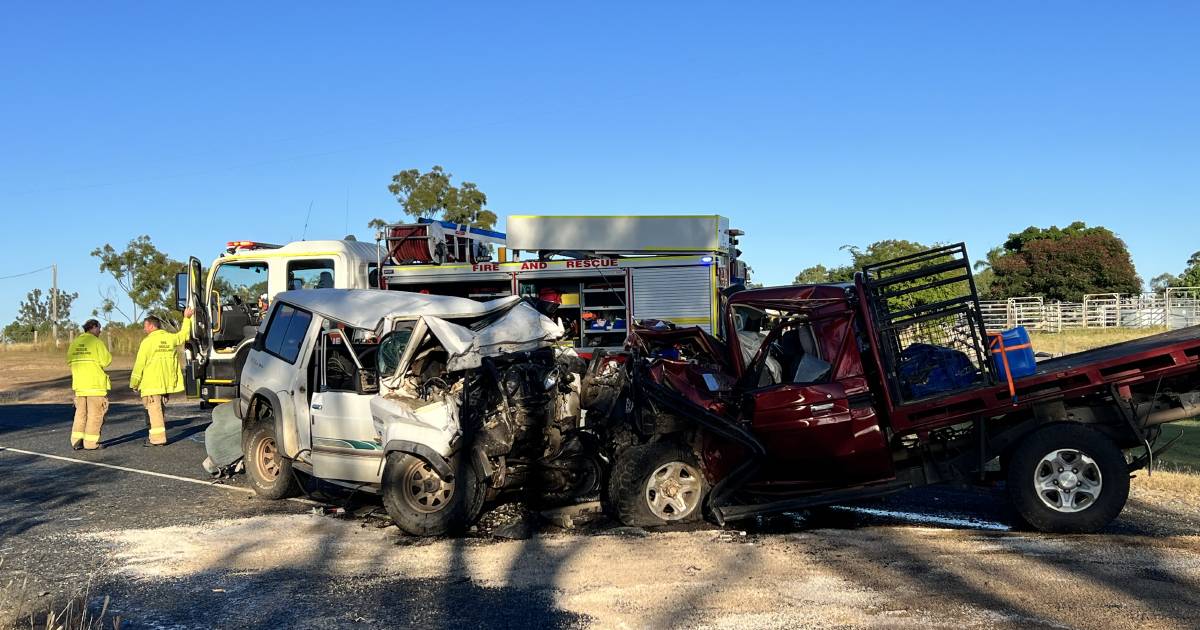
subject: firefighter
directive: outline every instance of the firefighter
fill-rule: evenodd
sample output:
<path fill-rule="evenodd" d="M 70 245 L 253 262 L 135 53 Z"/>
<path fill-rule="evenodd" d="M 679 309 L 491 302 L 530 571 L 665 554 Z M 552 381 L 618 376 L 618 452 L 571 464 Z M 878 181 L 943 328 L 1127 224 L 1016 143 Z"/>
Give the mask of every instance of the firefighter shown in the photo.
<path fill-rule="evenodd" d="M 70 440 L 73 450 L 94 450 L 102 448 L 99 443 L 102 425 L 108 408 L 108 393 L 110 389 L 110 380 L 105 370 L 111 363 L 112 357 L 110 351 L 99 337 L 101 326 L 97 319 L 91 319 L 83 324 L 83 332 L 69 346 L 67 356 L 72 375 L 72 388 L 75 394 L 75 412 Z"/>
<path fill-rule="evenodd" d="M 144 319 L 144 331 L 148 334 L 140 344 L 130 379 L 130 388 L 138 390 L 147 414 L 148 430 L 148 440 L 143 442 L 143 446 L 159 446 L 166 445 L 165 407 L 170 394 L 184 391 L 184 386 L 178 353 L 178 347 L 190 338 L 193 309 L 189 308 L 183 311 L 184 318 L 179 331 L 175 333 L 170 333 L 162 329 L 162 321 L 153 315 Z"/>

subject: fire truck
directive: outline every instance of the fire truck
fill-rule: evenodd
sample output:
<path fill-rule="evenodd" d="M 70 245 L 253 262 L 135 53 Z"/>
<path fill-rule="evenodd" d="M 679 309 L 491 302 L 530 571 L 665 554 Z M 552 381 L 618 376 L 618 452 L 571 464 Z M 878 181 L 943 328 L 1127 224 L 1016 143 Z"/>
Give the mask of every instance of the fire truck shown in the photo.
<path fill-rule="evenodd" d="M 728 219 L 719 215 L 589 216 L 522 216 L 509 216 L 505 233 L 425 219 L 415 223 L 387 225 L 379 231 L 380 278 L 383 288 L 488 300 L 511 295 L 532 296 L 559 304 L 557 315 L 568 332 L 564 342 L 586 355 L 596 348 L 621 348 L 633 320 L 664 320 L 680 326 L 695 326 L 720 336 L 719 302 L 721 289 L 748 281 L 748 267 L 739 259 L 738 238 L 744 233 L 729 227 Z"/>

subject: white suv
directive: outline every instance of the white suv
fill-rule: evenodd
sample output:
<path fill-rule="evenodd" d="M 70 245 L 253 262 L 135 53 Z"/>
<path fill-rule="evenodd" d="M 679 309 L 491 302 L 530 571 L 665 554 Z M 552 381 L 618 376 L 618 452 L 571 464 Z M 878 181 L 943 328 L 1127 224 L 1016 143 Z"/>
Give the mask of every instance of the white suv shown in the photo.
<path fill-rule="evenodd" d="M 535 381 L 537 412 L 525 415 L 546 423 L 551 408 L 565 411 L 549 421 L 564 423 L 560 435 L 578 426 L 578 408 L 561 399 L 577 397 L 578 387 L 567 366 L 579 367 L 572 351 L 556 351 L 550 346 L 563 335 L 563 328 L 528 302 L 514 296 L 483 303 L 464 298 L 375 290 L 317 289 L 280 293 L 257 334 L 243 372 L 238 410 L 243 426 L 243 453 L 249 478 L 259 497 L 282 498 L 298 491 L 297 471 L 332 482 L 382 491 L 388 511 L 404 530 L 419 534 L 439 534 L 473 520 L 484 500 L 483 479 L 505 473 L 502 455 L 496 465 L 487 461 L 497 442 L 469 458 L 459 454 L 488 429 L 480 425 L 460 426 L 460 413 L 478 420 L 503 408 L 510 422 L 518 421 L 516 397 L 497 402 L 494 376 L 500 368 L 509 380 L 522 375 L 521 388 Z M 586 477 L 601 477 L 591 459 Z M 471 383 L 494 382 L 483 392 Z M 473 478 L 469 484 L 454 482 L 465 474 Z M 510 449 L 516 430 L 506 434 Z M 462 410 L 464 400 L 471 400 L 471 409 Z"/>

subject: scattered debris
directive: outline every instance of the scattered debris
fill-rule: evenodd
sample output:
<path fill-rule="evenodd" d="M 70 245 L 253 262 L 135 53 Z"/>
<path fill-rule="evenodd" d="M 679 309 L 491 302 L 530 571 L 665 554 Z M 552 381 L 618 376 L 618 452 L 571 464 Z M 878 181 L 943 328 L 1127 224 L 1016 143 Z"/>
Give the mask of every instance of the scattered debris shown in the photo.
<path fill-rule="evenodd" d="M 747 532 L 743 530 L 721 530 L 712 539 L 713 542 L 747 542 Z"/>
<path fill-rule="evenodd" d="M 649 535 L 648 531 L 640 527 L 622 526 L 608 529 L 599 532 L 599 534 L 604 535 L 621 536 L 641 538 Z"/>
<path fill-rule="evenodd" d="M 491 535 L 496 538 L 501 538 L 513 540 L 524 540 L 530 538 L 536 533 L 537 527 L 537 519 L 528 514 L 522 514 L 521 516 L 495 528 L 491 531 Z"/>
<path fill-rule="evenodd" d="M 323 506 L 316 506 L 311 509 L 311 514 L 319 516 L 345 517 L 347 513 L 345 507 Z"/>
<path fill-rule="evenodd" d="M 542 518 L 554 525 L 567 530 L 574 529 L 576 525 L 596 521 L 604 515 L 599 501 L 593 501 L 584 503 L 543 510 L 539 513 Z"/>
<path fill-rule="evenodd" d="M 509 526 L 514 523 L 529 521 L 531 525 L 530 530 L 536 529 L 531 526 L 537 522 L 537 515 L 528 508 L 524 503 L 515 502 L 500 505 L 483 515 L 478 521 L 476 534 L 481 536 L 490 537 L 494 535 L 496 531 Z M 510 534 L 520 532 L 510 528 L 504 532 Z M 498 536 L 502 537 L 512 537 L 510 536 Z"/>

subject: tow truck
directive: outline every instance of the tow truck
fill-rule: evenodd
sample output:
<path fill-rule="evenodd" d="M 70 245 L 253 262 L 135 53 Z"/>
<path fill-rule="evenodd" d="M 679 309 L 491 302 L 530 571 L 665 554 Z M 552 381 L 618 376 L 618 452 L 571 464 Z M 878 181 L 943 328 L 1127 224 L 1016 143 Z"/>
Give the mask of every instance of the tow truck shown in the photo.
<path fill-rule="evenodd" d="M 223 252 L 211 263 L 206 273 L 198 257 L 190 257 L 187 270 L 176 277 L 175 298 L 177 308 L 193 307 L 194 312 L 192 336 L 184 349 L 186 394 L 191 398 L 199 398 L 201 408 L 237 399 L 241 373 L 259 325 L 274 295 L 289 290 L 320 288 L 366 288 L 378 286 L 378 253 L 376 244 L 351 240 L 319 240 L 291 242 L 283 246 L 249 240 L 228 241 Z"/>
<path fill-rule="evenodd" d="M 1097 532 L 1117 516 L 1127 500 L 1132 472 L 1148 467 L 1173 442 L 1164 438 L 1164 424 L 1200 415 L 1200 326 L 1036 362 L 1031 373 L 1016 376 L 1000 367 L 1008 358 L 984 328 L 965 245 L 957 244 L 863 268 L 852 283 L 804 285 L 745 290 L 731 295 L 721 315 L 728 335 L 722 341 L 698 329 L 646 321 L 630 335 L 625 351 L 594 358 L 582 385 L 589 426 L 602 434 L 614 462 L 606 497 L 614 513 L 627 525 L 658 525 L 706 516 L 718 523 L 755 516 L 856 501 L 938 483 L 970 484 L 1003 482 L 1014 511 L 1024 523 L 1048 532 Z"/>

